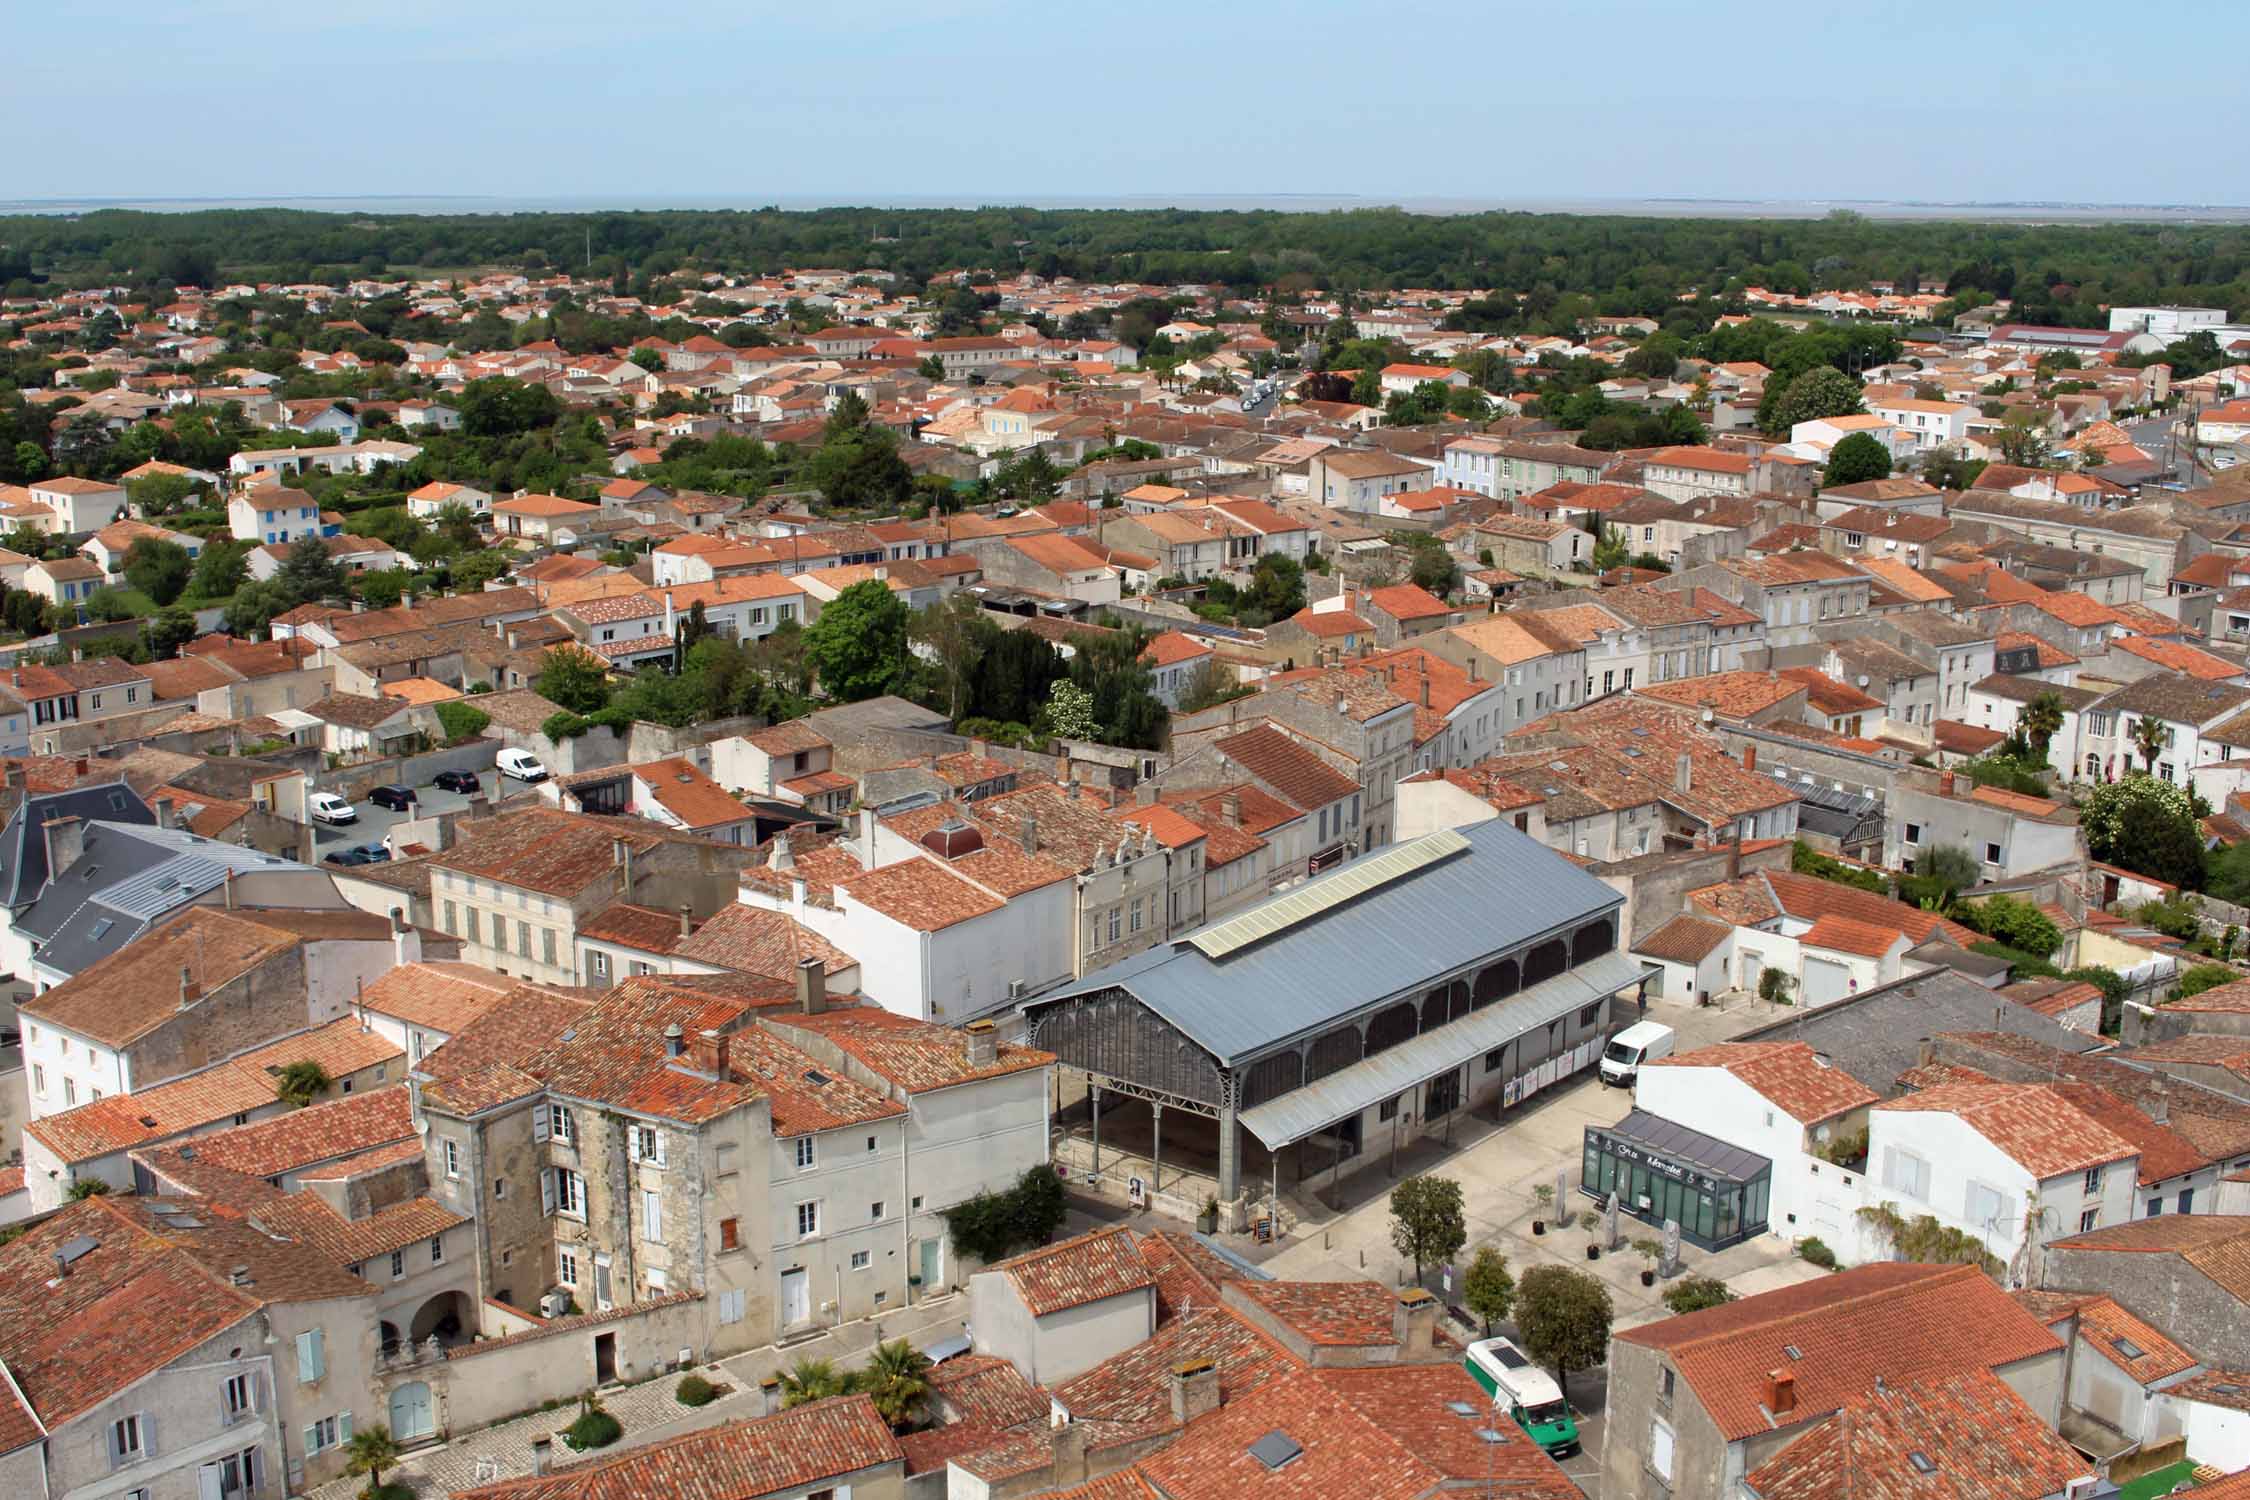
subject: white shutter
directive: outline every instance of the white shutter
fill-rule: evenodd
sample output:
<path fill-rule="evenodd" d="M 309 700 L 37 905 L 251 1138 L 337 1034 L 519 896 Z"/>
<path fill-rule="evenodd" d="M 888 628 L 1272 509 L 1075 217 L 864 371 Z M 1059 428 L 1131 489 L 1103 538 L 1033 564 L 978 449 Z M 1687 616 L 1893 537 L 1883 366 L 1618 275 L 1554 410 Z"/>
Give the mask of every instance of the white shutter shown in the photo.
<path fill-rule="evenodd" d="M 653 1189 L 643 1189 L 644 1238 L 653 1243 L 662 1243 L 663 1234 L 661 1192 Z"/>
<path fill-rule="evenodd" d="M 542 1211 L 543 1215 L 552 1215 L 556 1209 L 555 1168 L 541 1168 L 539 1178 L 541 1191 Z"/>
<path fill-rule="evenodd" d="M 140 1457 L 145 1459 L 154 1455 L 158 1450 L 154 1432 L 154 1423 L 153 1414 L 148 1412 L 137 1413 L 141 1446 Z"/>
<path fill-rule="evenodd" d="M 653 1163 L 660 1168 L 666 1166 L 666 1146 L 667 1132 L 659 1128 L 651 1128 L 654 1145 Z"/>
<path fill-rule="evenodd" d="M 1672 1478 L 1673 1460 L 1673 1434 L 1669 1425 L 1658 1418 L 1651 1425 L 1649 1461 L 1651 1467 L 1660 1479 L 1669 1484 Z"/>
<path fill-rule="evenodd" d="M 198 1500 L 223 1500 L 220 1465 L 214 1463 L 208 1463 L 201 1466 L 198 1472 Z"/>
<path fill-rule="evenodd" d="M 348 1443 L 353 1435 L 352 1414 L 348 1409 L 338 1414 L 337 1423 L 337 1438 L 339 1446 Z"/>
<path fill-rule="evenodd" d="M 550 1136 L 550 1110 L 548 1105 L 543 1102 L 535 1107 L 533 1128 L 535 1142 L 546 1142 Z"/>
<path fill-rule="evenodd" d="M 307 1458 L 320 1452 L 320 1426 L 316 1423 L 306 1427 L 303 1432 L 303 1451 Z"/>

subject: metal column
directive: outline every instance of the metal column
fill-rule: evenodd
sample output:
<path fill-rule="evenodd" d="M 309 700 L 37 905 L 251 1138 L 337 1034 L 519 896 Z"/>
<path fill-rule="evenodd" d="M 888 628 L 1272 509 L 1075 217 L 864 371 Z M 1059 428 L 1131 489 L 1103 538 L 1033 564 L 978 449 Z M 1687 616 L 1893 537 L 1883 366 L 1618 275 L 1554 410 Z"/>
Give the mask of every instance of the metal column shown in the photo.
<path fill-rule="evenodd" d="M 1163 1105 L 1152 1102 L 1152 1167 L 1150 1193 L 1152 1197 L 1161 1188 L 1161 1126 Z"/>
<path fill-rule="evenodd" d="M 1098 1179 L 1100 1172 L 1100 1101 L 1101 1095 L 1099 1086 L 1091 1081 L 1089 1075 L 1089 1094 L 1092 1116 L 1092 1150 L 1093 1156 L 1092 1171 Z"/>

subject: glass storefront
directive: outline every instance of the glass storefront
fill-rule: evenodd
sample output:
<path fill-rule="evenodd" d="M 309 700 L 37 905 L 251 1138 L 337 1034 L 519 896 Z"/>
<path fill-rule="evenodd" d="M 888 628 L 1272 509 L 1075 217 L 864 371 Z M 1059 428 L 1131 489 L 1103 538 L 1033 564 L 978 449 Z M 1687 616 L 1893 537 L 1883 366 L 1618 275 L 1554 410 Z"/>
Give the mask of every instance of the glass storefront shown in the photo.
<path fill-rule="evenodd" d="M 1677 1222 L 1684 1241 L 1714 1251 L 1765 1231 L 1770 1180 L 1769 1160 L 1636 1109 L 1615 1127 L 1586 1127 L 1580 1189 L 1601 1203 L 1615 1190 L 1623 1211 L 1659 1229 L 1668 1220 Z"/>

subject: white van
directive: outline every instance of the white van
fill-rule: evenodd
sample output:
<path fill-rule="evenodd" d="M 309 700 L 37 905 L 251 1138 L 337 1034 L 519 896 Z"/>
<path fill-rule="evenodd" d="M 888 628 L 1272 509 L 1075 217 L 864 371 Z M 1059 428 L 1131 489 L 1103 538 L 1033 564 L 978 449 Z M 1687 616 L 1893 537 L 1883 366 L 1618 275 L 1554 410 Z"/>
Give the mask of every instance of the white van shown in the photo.
<path fill-rule="evenodd" d="M 1631 1086 L 1635 1080 L 1638 1067 L 1644 1063 L 1672 1055 L 1676 1045 L 1676 1034 L 1673 1028 L 1654 1021 L 1641 1021 L 1619 1032 L 1608 1044 L 1599 1063 L 1599 1073 L 1604 1084 Z"/>
<path fill-rule="evenodd" d="M 539 760 L 528 752 L 514 747 L 500 750 L 496 758 L 498 768 L 504 776 L 529 783 L 545 780 L 548 775 L 547 770 Z"/>

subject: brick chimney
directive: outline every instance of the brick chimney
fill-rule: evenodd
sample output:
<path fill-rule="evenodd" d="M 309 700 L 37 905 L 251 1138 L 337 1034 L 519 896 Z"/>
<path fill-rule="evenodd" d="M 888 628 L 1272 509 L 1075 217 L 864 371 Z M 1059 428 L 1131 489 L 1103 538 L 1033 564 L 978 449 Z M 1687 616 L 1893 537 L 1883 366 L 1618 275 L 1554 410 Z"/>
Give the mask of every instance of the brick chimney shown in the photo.
<path fill-rule="evenodd" d="M 991 1066 L 996 1060 L 997 1040 L 995 1025 L 990 1019 L 973 1021 L 963 1028 L 966 1040 L 968 1066 L 979 1068 Z"/>
<path fill-rule="evenodd" d="M 1947 771 L 1940 774 L 1938 784 L 1939 796 L 1950 798 L 1954 794 L 1955 780 L 1954 773 Z"/>
<path fill-rule="evenodd" d="M 1766 1382 L 1765 1405 L 1769 1413 L 1778 1418 L 1794 1413 L 1796 1403 L 1793 1374 L 1785 1370 L 1776 1369 L 1769 1372 Z"/>
<path fill-rule="evenodd" d="M 716 1076 L 724 1080 L 729 1070 L 731 1047 L 731 1035 L 719 1030 L 705 1029 L 698 1034 L 697 1058 Z"/>
<path fill-rule="evenodd" d="M 1184 1426 L 1194 1419 L 1217 1409 L 1221 1401 L 1218 1364 L 1215 1359 L 1204 1358 L 1177 1364 L 1172 1368 L 1169 1381 L 1171 1405 L 1175 1421 Z"/>
<path fill-rule="evenodd" d="M 1426 1290 L 1416 1287 L 1398 1292 L 1394 1307 L 1393 1332 L 1403 1360 L 1427 1359 L 1432 1354 L 1435 1328 L 1440 1304 L 1438 1299 Z"/>
<path fill-rule="evenodd" d="M 1747 771 L 1755 772 L 1757 768 L 1757 750 L 1755 744 L 1745 744 L 1742 753 L 1742 767 Z"/>
<path fill-rule="evenodd" d="M 201 984 L 194 976 L 191 968 L 183 965 L 179 972 L 179 1008 L 186 1011 L 201 998 L 203 993 Z"/>
<path fill-rule="evenodd" d="M 799 1012 L 808 1015 L 822 1014 L 826 1009 L 825 970 L 823 961 L 815 956 L 798 960 L 795 970 L 795 991 Z"/>
<path fill-rule="evenodd" d="M 1241 799 L 1238 793 L 1230 791 L 1220 797 L 1220 811 L 1223 821 L 1230 827 L 1239 829 L 1242 825 Z"/>

